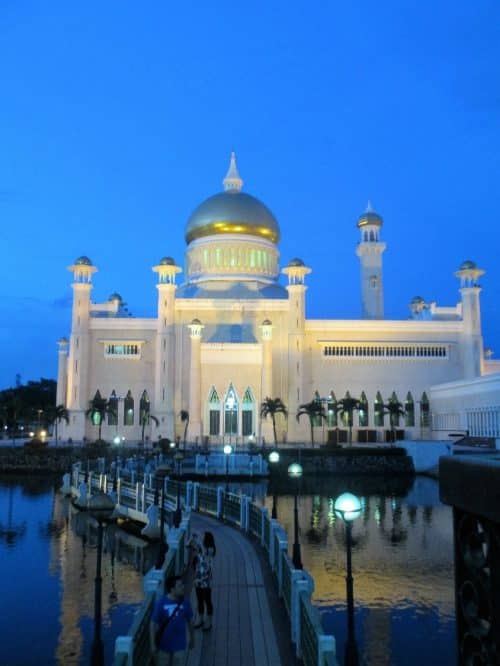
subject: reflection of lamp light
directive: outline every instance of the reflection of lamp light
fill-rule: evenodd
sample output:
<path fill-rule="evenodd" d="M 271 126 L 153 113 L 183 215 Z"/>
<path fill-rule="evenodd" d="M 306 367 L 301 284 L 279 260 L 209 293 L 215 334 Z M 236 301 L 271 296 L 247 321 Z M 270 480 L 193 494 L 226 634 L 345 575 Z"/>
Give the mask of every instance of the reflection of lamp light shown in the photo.
<path fill-rule="evenodd" d="M 268 459 L 273 466 L 280 461 L 280 455 L 278 451 L 274 450 L 269 453 Z M 277 519 L 277 502 L 276 493 L 273 493 L 272 513 L 271 514 L 272 519 Z"/>
<path fill-rule="evenodd" d="M 110 521 L 115 507 L 115 503 L 110 496 L 104 493 L 97 493 L 92 495 L 88 502 L 88 510 L 90 514 L 98 522 L 97 543 L 96 570 L 94 589 L 95 594 L 94 617 L 94 637 L 92 647 L 92 653 L 91 662 L 92 666 L 104 666 L 104 647 L 101 635 L 101 614 L 102 592 L 101 562 L 102 558 L 103 524 Z"/>
<path fill-rule="evenodd" d="M 302 475 L 303 470 L 301 465 L 298 463 L 292 463 L 288 468 L 288 474 L 291 479 L 295 480 L 294 495 L 294 540 L 292 554 L 292 560 L 295 569 L 302 569 L 303 567 L 301 557 L 300 545 L 298 535 L 299 528 L 298 523 L 298 497 L 299 481 Z"/>
<path fill-rule="evenodd" d="M 345 666 L 358 666 L 358 655 L 354 629 L 354 609 L 352 568 L 351 559 L 352 537 L 352 522 L 361 515 L 361 503 L 358 497 L 350 493 L 344 493 L 338 497 L 334 505 L 335 514 L 344 521 L 346 528 L 346 553 L 347 565 L 346 586 L 348 621 L 348 634 L 345 649 L 344 662 Z"/>

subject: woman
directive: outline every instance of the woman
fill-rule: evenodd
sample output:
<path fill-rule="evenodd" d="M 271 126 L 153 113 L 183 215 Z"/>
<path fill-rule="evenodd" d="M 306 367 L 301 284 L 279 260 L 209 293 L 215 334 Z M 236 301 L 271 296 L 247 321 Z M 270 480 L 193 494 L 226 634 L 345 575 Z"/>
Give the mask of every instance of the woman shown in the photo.
<path fill-rule="evenodd" d="M 203 626 L 204 631 L 209 631 L 212 627 L 213 606 L 211 597 L 213 560 L 216 553 L 216 549 L 213 534 L 210 532 L 205 532 L 203 540 L 202 547 L 198 553 L 196 559 L 196 565 L 194 583 L 197 601 L 197 616 L 194 622 L 194 628 L 199 628 Z"/>

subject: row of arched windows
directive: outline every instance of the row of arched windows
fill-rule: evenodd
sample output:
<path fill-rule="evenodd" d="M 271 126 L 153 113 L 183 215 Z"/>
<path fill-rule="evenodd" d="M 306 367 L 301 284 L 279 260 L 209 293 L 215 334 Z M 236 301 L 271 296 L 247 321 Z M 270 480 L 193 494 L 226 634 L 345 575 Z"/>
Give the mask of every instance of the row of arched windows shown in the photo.
<path fill-rule="evenodd" d="M 373 427 L 384 427 L 386 420 L 392 427 L 398 427 L 404 419 L 404 427 L 415 427 L 415 403 L 411 391 L 407 393 L 406 398 L 400 402 L 395 392 L 387 400 L 383 399 L 381 392 L 377 391 L 375 399 L 371 406 L 363 390 L 359 399 L 359 409 L 355 409 L 350 413 L 341 409 L 340 401 L 335 397 L 335 393 L 331 391 L 327 399 L 321 399 L 317 393 L 315 400 L 326 402 L 325 411 L 325 425 L 330 428 L 342 426 L 347 427 L 355 425 L 359 427 L 368 427 L 370 423 L 370 409 L 373 409 Z M 429 423 L 430 407 L 427 395 L 424 391 L 420 400 L 420 427 L 427 427 Z M 357 424 L 348 421 L 357 415 Z M 321 425 L 321 417 L 317 417 L 316 425 Z M 397 405 L 399 409 L 391 408 L 390 404 Z"/>
<path fill-rule="evenodd" d="M 253 394 L 249 386 L 245 391 L 241 401 L 239 400 L 233 385 L 230 384 L 227 391 L 221 399 L 215 387 L 211 388 L 208 400 L 208 411 L 209 433 L 212 436 L 225 435 L 233 435 L 251 436 L 255 431 L 255 408 L 256 402 Z"/>
<path fill-rule="evenodd" d="M 136 416 L 135 401 L 130 388 L 124 397 L 119 397 L 114 389 L 111 393 L 108 399 L 102 398 L 100 391 L 98 389 L 90 405 L 91 417 L 94 425 L 99 426 L 105 419 L 108 425 L 113 426 L 118 426 L 119 412 L 119 403 L 123 400 L 123 419 L 122 424 L 125 426 L 132 426 L 136 424 L 142 424 L 150 412 L 150 402 L 148 394 L 146 390 L 143 391 L 139 401 L 139 418 L 136 423 Z"/>

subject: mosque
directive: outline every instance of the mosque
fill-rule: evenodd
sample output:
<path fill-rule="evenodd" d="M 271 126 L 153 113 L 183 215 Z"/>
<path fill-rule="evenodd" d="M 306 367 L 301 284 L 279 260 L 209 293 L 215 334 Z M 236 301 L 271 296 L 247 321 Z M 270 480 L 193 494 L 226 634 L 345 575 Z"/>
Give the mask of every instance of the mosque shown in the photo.
<path fill-rule="evenodd" d="M 293 258 L 280 270 L 280 225 L 268 207 L 252 195 L 245 193 L 233 152 L 221 192 L 206 199 L 192 212 L 185 227 L 185 279 L 180 281 L 181 268 L 170 256 L 163 257 L 152 269 L 157 277 L 157 314 L 155 318 L 131 318 L 119 294 L 113 293 L 105 304 L 91 301 L 92 280 L 97 268 L 86 255 L 71 264 L 73 299 L 70 337 L 59 340 L 57 404 L 65 404 L 71 417 L 62 434 L 75 440 L 95 440 L 100 425 L 103 438 L 110 442 L 116 437 L 138 442 L 145 431 L 149 441 L 182 436 L 186 419 L 181 422 L 181 412 L 188 412 L 188 441 L 211 444 L 273 441 L 272 419 L 261 418 L 261 403 L 268 397 L 281 399 L 288 409 L 288 418 L 278 414 L 278 440 L 292 442 L 310 441 L 308 418 L 295 419 L 299 406 L 315 399 L 323 403 L 327 418 L 315 427 L 316 442 L 344 441 L 347 425 L 335 405 L 347 392 L 361 401 L 361 409 L 354 414 L 354 441 L 385 441 L 389 424 L 383 405 L 392 398 L 405 407 L 398 426 L 398 436 L 407 439 L 438 438 L 443 432 L 459 428 L 500 437 L 500 379 L 498 362 L 485 360 L 481 330 L 479 277 L 485 273 L 473 261 L 464 261 L 455 273 L 461 300 L 455 305 L 442 307 L 416 296 L 411 302 L 408 320 L 384 319 L 383 253 L 383 218 L 369 206 L 358 219 L 359 241 L 355 251 L 360 262 L 361 320 L 312 320 L 306 318 L 306 279 L 311 270 L 300 258 Z M 96 395 L 107 400 L 111 410 L 101 425 L 99 415 L 87 416 L 89 405 Z"/>

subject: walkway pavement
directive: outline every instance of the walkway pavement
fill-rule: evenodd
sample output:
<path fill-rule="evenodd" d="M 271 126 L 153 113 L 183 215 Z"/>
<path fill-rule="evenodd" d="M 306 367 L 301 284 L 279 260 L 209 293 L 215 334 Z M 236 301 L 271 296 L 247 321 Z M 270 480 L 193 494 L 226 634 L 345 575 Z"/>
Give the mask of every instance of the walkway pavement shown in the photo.
<path fill-rule="evenodd" d="M 237 530 L 215 519 L 191 513 L 191 530 L 201 534 L 208 529 L 214 534 L 217 552 L 214 562 L 212 597 L 214 606 L 213 627 L 211 631 L 195 630 L 195 648 L 189 652 L 185 666 L 293 666 L 299 663 L 295 656 L 290 637 L 290 630 L 285 609 L 278 597 L 271 573 L 264 560 L 264 554 L 259 544 L 253 542 Z M 191 592 L 191 604 L 196 608 L 194 588 Z"/>

